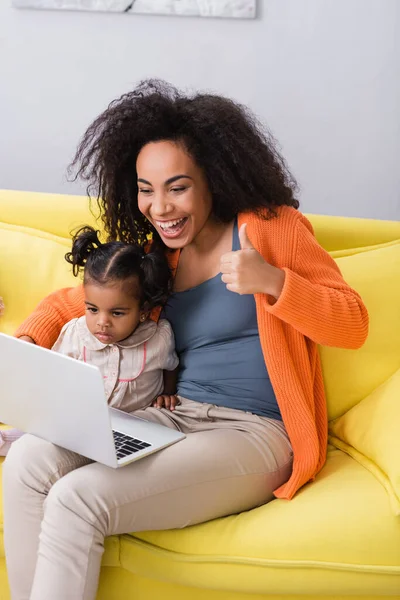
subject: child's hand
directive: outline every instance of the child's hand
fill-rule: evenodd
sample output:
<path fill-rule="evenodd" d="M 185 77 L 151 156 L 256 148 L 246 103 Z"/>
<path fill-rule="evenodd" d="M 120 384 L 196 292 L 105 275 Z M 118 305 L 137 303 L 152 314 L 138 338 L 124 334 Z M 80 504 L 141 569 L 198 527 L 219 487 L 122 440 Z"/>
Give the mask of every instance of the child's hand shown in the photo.
<path fill-rule="evenodd" d="M 35 341 L 29 336 L 21 336 L 19 339 L 23 341 L 25 341 L 29 343 L 35 344 Z"/>
<path fill-rule="evenodd" d="M 179 404 L 180 403 L 178 397 L 175 395 L 168 395 L 164 394 L 159 396 L 158 396 L 156 400 L 152 403 L 152 406 L 161 409 L 161 408 L 165 408 L 170 410 L 173 411 L 175 410 L 175 406 Z"/>

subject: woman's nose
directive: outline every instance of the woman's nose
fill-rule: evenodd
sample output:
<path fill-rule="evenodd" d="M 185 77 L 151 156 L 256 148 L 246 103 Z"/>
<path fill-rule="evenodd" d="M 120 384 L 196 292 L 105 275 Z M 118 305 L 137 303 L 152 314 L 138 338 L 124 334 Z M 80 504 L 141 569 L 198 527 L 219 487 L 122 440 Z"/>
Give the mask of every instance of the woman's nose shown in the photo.
<path fill-rule="evenodd" d="M 173 208 L 169 203 L 167 195 L 164 193 L 154 194 L 152 199 L 151 210 L 151 216 L 156 219 L 159 218 L 163 218 L 172 212 Z"/>

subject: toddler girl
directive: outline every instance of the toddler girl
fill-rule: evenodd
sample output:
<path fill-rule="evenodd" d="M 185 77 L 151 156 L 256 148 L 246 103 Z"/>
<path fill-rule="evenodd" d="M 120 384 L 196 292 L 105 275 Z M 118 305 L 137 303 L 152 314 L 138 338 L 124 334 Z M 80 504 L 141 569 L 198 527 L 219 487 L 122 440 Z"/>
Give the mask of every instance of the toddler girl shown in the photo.
<path fill-rule="evenodd" d="M 156 249 L 144 254 L 139 247 L 121 242 L 101 243 L 95 230 L 90 227 L 82 227 L 74 237 L 72 249 L 65 258 L 72 265 L 74 276 L 84 269 L 84 290 L 86 313 L 83 317 L 69 321 L 63 328 L 52 349 L 68 356 L 97 366 L 103 375 L 106 398 L 110 406 L 127 412 L 131 412 L 149 406 L 158 398 L 161 404 L 174 410 L 175 374 L 178 364 L 178 359 L 174 349 L 174 339 L 171 327 L 166 319 L 160 319 L 158 323 L 148 318 L 151 310 L 165 302 L 171 285 L 171 275 L 165 254 Z M 14 429 L 0 433 L 0 454 L 6 455 L 11 442 L 23 434 Z"/>

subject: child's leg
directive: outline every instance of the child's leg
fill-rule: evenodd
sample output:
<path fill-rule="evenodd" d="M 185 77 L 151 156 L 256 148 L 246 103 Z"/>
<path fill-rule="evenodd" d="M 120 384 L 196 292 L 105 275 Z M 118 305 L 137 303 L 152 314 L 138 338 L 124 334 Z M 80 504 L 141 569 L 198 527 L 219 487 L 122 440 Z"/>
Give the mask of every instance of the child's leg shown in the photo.
<path fill-rule="evenodd" d="M 5 545 L 8 574 L 13 600 L 25 600 L 29 599 L 36 563 L 40 529 L 43 516 L 43 503 L 52 485 L 61 477 L 70 471 L 91 462 L 85 458 L 33 436 L 26 434 L 13 444 L 3 466 L 4 541 Z"/>

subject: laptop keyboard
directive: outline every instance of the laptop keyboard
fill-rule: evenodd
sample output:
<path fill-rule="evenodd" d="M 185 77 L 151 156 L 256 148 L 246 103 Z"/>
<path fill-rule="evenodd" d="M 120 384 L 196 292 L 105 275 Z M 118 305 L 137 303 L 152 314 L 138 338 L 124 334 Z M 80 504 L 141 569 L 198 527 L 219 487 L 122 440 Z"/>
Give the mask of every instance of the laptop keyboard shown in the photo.
<path fill-rule="evenodd" d="M 113 432 L 114 440 L 116 451 L 117 458 L 118 460 L 128 456 L 146 448 L 152 447 L 152 444 L 136 438 L 130 436 L 114 430 Z"/>

